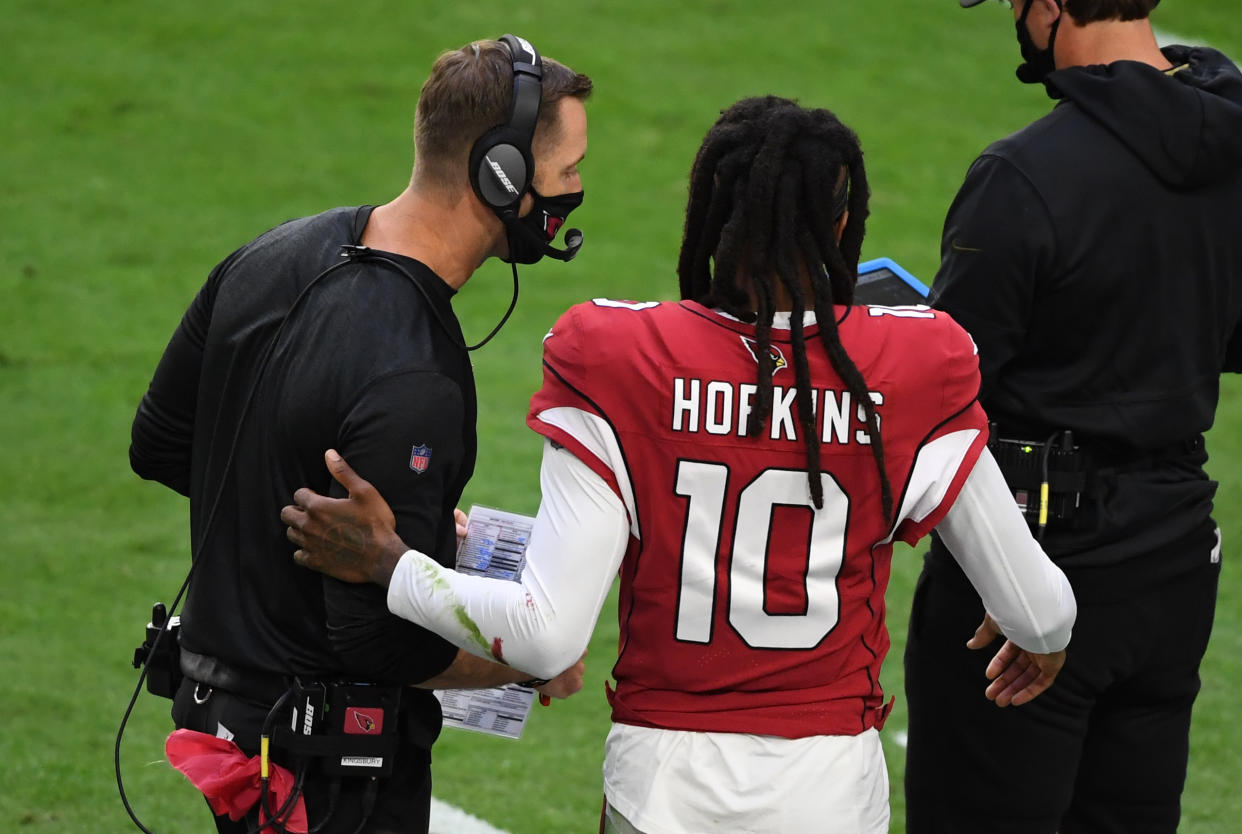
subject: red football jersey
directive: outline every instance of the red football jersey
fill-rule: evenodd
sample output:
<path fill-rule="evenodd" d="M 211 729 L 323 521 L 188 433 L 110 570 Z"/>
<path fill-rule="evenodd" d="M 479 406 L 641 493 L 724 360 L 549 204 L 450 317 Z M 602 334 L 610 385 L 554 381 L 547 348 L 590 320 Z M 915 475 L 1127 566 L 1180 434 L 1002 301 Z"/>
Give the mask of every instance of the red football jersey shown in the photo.
<path fill-rule="evenodd" d="M 923 307 L 837 307 L 842 343 L 862 373 L 881 421 L 885 463 L 898 513 L 895 526 L 883 519 L 879 480 L 862 409 L 832 368 L 813 325 L 806 328 L 809 375 L 821 452 L 824 507 L 816 511 L 809 495 L 804 428 L 797 416 L 794 359 L 789 330 L 772 329 L 774 413 L 758 438 L 746 437 L 749 412 L 757 390 L 754 328 L 692 302 L 622 302 L 599 299 L 569 309 L 544 339 L 544 384 L 532 399 L 527 425 L 570 450 L 608 481 L 628 509 L 632 537 L 621 568 L 620 643 L 612 701 L 614 721 L 672 729 L 756 733 L 794 738 L 822 734 L 856 734 L 880 722 L 884 714 L 879 669 L 889 646 L 884 603 L 894 537 L 914 544 L 946 513 L 987 440 L 986 417 L 977 403 L 978 365 L 972 339 L 946 315 Z"/>

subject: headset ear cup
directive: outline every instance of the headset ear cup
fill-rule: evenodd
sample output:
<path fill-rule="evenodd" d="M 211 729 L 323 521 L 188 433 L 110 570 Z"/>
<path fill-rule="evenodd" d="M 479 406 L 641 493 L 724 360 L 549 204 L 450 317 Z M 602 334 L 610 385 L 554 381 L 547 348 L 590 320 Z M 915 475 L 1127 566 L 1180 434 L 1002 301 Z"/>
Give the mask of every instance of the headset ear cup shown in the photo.
<path fill-rule="evenodd" d="M 535 167 L 532 146 L 542 94 L 542 60 L 530 42 L 507 33 L 499 39 L 509 50 L 513 73 L 513 93 L 507 122 L 495 126 L 483 134 L 472 146 L 469 161 L 468 175 L 473 189 L 480 200 L 505 221 L 515 216 L 521 198 L 532 185 Z"/>
<path fill-rule="evenodd" d="M 487 132 L 475 145 L 471 152 L 469 176 L 476 193 L 485 204 L 497 211 L 514 206 L 529 187 L 529 173 L 534 167 L 506 126 Z"/>

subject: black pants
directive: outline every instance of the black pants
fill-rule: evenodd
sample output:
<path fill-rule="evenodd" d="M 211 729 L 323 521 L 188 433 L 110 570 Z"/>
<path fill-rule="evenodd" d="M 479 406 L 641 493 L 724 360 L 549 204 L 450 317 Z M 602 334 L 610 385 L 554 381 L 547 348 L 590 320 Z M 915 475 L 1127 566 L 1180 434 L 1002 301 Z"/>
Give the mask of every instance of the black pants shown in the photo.
<path fill-rule="evenodd" d="M 1172 834 L 1177 828 L 1187 763 L 1191 709 L 1200 685 L 1198 670 L 1211 632 L 1220 564 L 1210 562 L 1205 549 L 1201 567 L 1140 592 L 1094 598 L 1079 594 L 1078 615 L 1063 669 L 1052 687 L 1027 705 L 1002 709 L 985 699 L 985 668 L 1001 642 L 975 652 L 964 647 L 983 617 L 982 603 L 951 556 L 939 546 L 928 557 L 916 589 L 905 659 L 906 688 L 910 717 L 905 783 L 908 833 L 965 832 L 1020 834 Z"/>
<path fill-rule="evenodd" d="M 329 822 L 316 834 L 427 834 L 429 823 L 431 791 L 430 750 L 419 746 L 404 743 L 396 756 L 393 774 L 372 785 L 368 777 L 345 778 L 334 790 L 333 777 L 318 772 L 312 762 L 303 789 L 309 825 L 312 829 L 327 817 Z M 234 735 L 233 741 L 249 755 L 258 754 L 258 738 L 270 705 L 259 704 L 185 679 L 175 697 L 172 713 L 176 726 L 216 736 L 221 725 Z M 246 834 L 259 826 L 257 808 L 240 821 L 233 822 L 226 816 L 214 817 L 219 834 Z M 364 827 L 359 830 L 369 789 L 374 791 L 374 804 Z M 293 770 L 295 766 L 274 750 L 271 760 Z M 413 718 L 404 711 L 398 721 L 404 724 Z M 337 794 L 330 816 L 331 796 L 335 789 Z M 264 833 L 273 831 L 271 827 L 262 829 Z"/>

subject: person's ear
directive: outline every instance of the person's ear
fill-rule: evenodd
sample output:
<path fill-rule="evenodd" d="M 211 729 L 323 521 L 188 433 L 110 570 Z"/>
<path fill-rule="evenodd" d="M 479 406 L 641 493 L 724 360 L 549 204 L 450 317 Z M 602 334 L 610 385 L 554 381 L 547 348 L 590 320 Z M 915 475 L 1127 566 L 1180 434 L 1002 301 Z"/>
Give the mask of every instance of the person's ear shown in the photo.
<path fill-rule="evenodd" d="M 1043 10 L 1048 20 L 1054 20 L 1064 12 L 1064 0 L 1057 2 L 1057 0 L 1035 0 L 1035 2 L 1043 6 Z"/>

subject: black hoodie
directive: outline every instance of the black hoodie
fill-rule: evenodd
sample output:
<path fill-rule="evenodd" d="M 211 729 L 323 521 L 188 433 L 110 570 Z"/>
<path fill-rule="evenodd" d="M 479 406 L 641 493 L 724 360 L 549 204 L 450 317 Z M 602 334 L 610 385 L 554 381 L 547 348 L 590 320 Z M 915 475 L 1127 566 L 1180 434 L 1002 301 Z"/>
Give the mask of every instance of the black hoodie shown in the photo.
<path fill-rule="evenodd" d="M 988 148 L 974 163 L 947 216 L 942 243 L 942 265 L 934 284 L 934 301 L 970 331 L 979 346 L 983 378 L 981 402 L 1006 436 L 1040 440 L 1068 428 L 1093 457 L 1094 469 L 1083 509 L 1072 524 L 1049 529 L 1045 548 L 1062 564 L 1107 565 L 1161 551 L 1193 549 L 1196 564 L 1215 537 L 1210 517 L 1215 486 L 1206 476 L 1202 434 L 1213 424 L 1221 371 L 1242 371 L 1242 125 L 1242 74 L 1224 55 L 1212 49 L 1175 46 L 1163 50 L 1175 69 L 1166 73 L 1138 61 L 1070 68 L 1051 73 L 1045 84 L 1061 100 L 1050 114 Z"/>
<path fill-rule="evenodd" d="M 1199 188 L 1237 171 L 1242 162 L 1242 76 L 1237 68 L 1217 50 L 1174 46 L 1162 51 L 1178 70 L 1171 75 L 1179 84 L 1167 84 L 1167 76 L 1142 63 L 1128 62 L 1055 72 L 1048 77 L 1047 84 L 1109 131 L 1167 185 L 1176 189 Z M 1133 107 L 1137 96 L 1145 106 Z"/>

